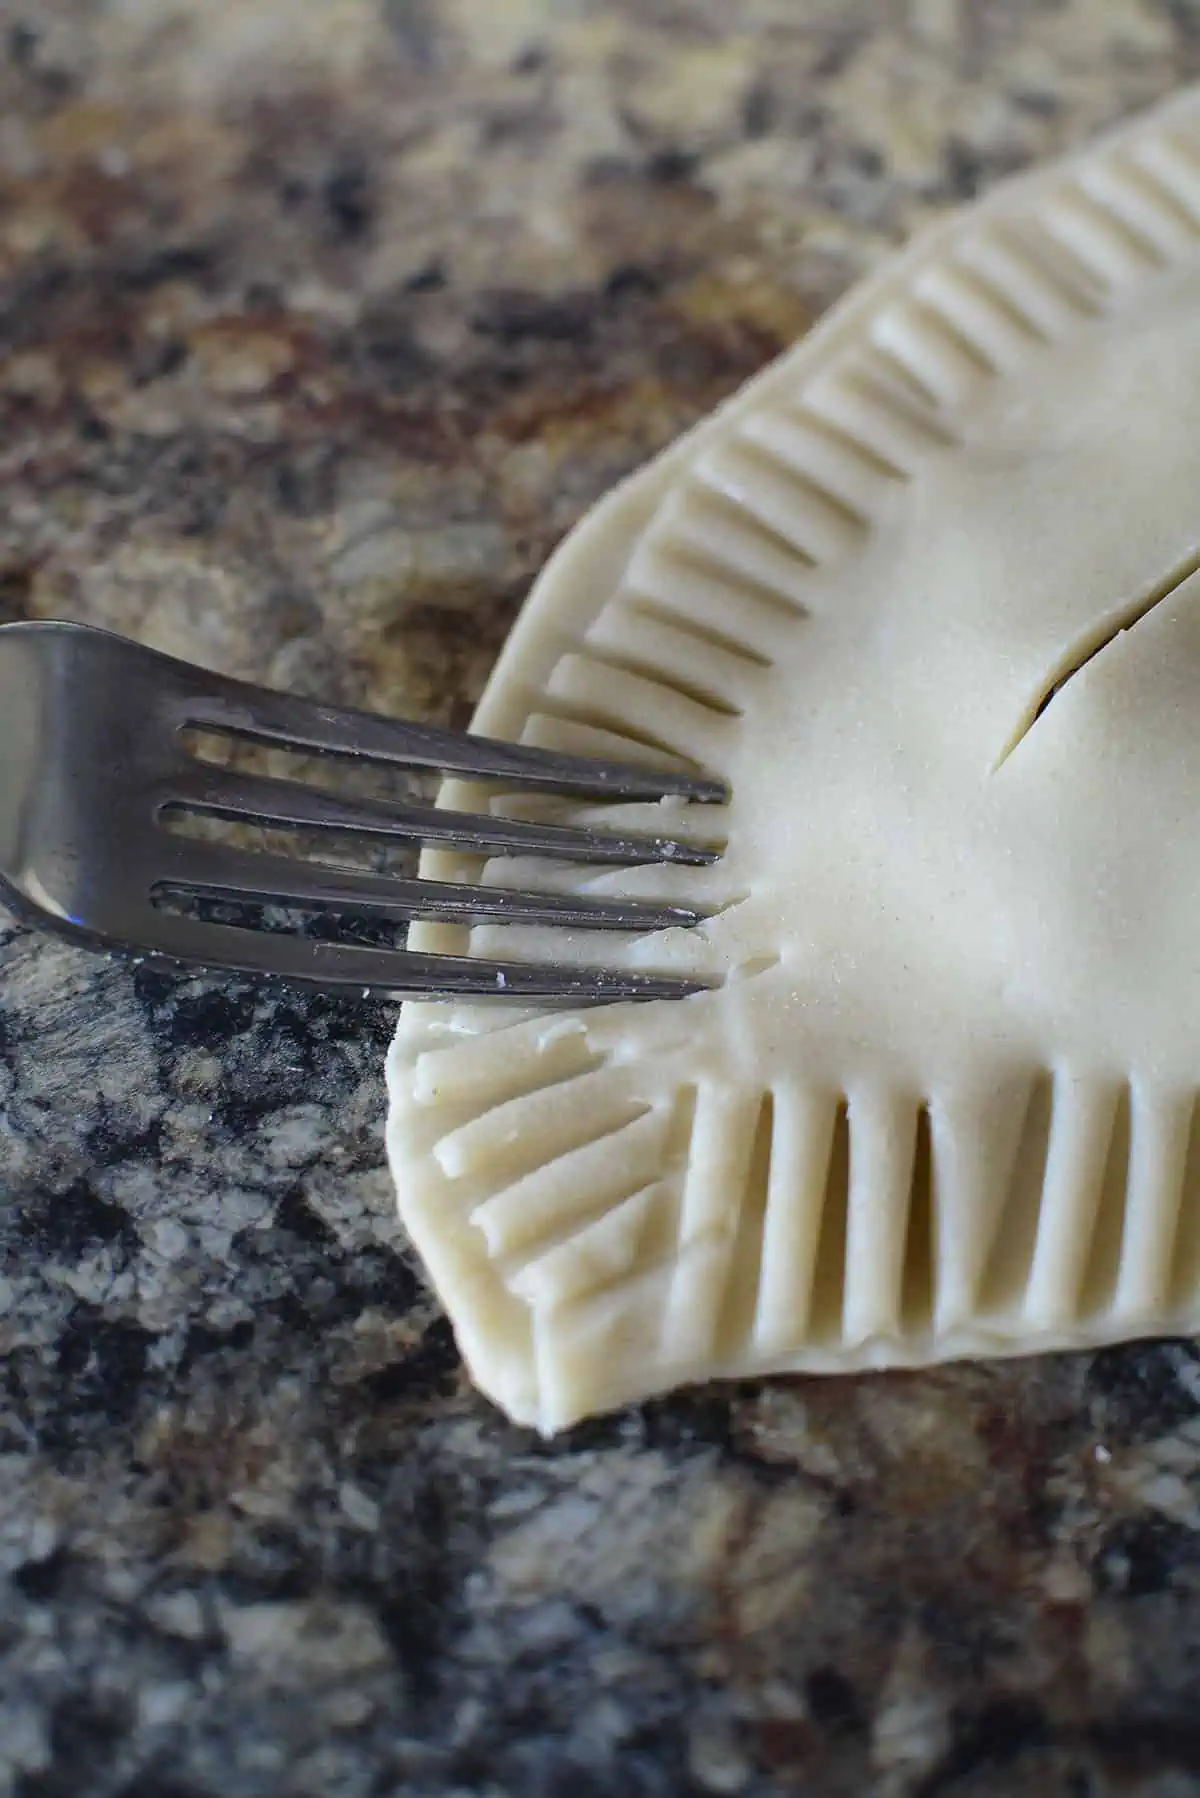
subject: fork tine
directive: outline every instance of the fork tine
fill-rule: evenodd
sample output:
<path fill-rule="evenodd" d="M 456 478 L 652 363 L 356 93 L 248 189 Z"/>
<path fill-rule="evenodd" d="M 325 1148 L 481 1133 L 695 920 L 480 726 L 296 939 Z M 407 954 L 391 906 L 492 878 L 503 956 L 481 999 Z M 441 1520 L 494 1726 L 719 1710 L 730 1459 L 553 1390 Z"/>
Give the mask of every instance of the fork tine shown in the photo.
<path fill-rule="evenodd" d="M 353 756 L 388 765 L 428 769 L 485 781 L 626 800 L 652 800 L 675 796 L 702 803 L 721 803 L 729 797 L 725 783 L 708 775 L 603 762 L 377 716 L 354 709 L 318 704 L 247 683 L 207 676 L 186 694 L 185 724 L 227 732 L 253 741 L 312 752 Z"/>
<path fill-rule="evenodd" d="M 138 943 L 122 942 L 108 945 L 166 965 L 192 965 L 362 996 L 437 1000 L 480 996 L 587 1004 L 683 998 L 706 989 L 709 983 L 700 979 L 581 967 L 495 962 L 467 957 L 442 956 L 263 932 L 152 912 Z"/>
<path fill-rule="evenodd" d="M 383 838 L 397 838 L 450 844 L 465 850 L 536 855 L 588 862 L 636 864 L 659 862 L 705 867 L 719 859 L 719 851 L 678 840 L 638 834 L 622 836 L 584 829 L 365 798 L 345 798 L 318 788 L 199 763 L 170 777 L 155 791 L 159 809 L 181 808 L 215 816 L 310 829 L 346 831 Z"/>
<path fill-rule="evenodd" d="M 163 874 L 155 882 L 156 890 L 204 895 L 212 898 L 298 904 L 310 909 L 341 911 L 403 921 L 419 918 L 450 922 L 490 919 L 502 922 L 635 931 L 653 931 L 694 926 L 702 915 L 691 908 L 639 901 L 436 882 L 326 866 L 289 857 L 236 849 L 221 843 L 197 843 L 173 837 Z"/>

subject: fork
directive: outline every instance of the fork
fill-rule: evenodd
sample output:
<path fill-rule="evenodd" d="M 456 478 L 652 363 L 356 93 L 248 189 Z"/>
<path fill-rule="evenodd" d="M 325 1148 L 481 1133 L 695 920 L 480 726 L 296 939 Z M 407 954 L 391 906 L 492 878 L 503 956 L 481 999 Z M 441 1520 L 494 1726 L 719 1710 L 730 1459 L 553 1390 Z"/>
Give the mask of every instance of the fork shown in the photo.
<path fill-rule="evenodd" d="M 703 980 L 553 963 L 503 962 L 312 938 L 196 916 L 195 900 L 216 900 L 378 920 L 494 921 L 645 932 L 696 925 L 702 913 L 685 906 L 409 878 L 336 867 L 181 834 L 168 826 L 181 812 L 286 829 L 445 845 L 483 855 L 545 856 L 592 864 L 711 864 L 720 851 L 664 836 L 619 833 L 379 799 L 343 797 L 317 786 L 212 764 L 191 753 L 188 731 L 396 769 L 439 771 L 503 787 L 629 801 L 687 800 L 714 804 L 728 797 L 723 783 L 708 776 L 610 764 L 334 707 L 213 674 L 109 632 L 71 622 L 37 621 L 0 626 L 0 893 L 17 915 L 83 944 L 165 966 L 191 965 L 367 996 L 446 998 L 480 995 L 585 1003 L 682 997 L 704 986 Z"/>

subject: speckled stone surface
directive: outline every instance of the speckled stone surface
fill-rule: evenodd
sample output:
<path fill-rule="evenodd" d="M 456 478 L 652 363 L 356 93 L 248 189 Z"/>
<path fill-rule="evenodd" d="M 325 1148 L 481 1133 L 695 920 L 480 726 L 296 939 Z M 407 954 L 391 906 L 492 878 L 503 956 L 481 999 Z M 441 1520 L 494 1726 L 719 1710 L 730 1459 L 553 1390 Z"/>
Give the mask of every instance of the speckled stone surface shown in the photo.
<path fill-rule="evenodd" d="M 128 971 L 6 926 L 0 940 L 0 1798 L 560 1798 L 776 1798 L 1180 1798 L 1200 1791 L 1200 1359 L 1185 1342 L 1002 1367 L 700 1392 L 597 1423 L 549 1446 L 508 1425 L 462 1382 L 450 1335 L 395 1226 L 380 1137 L 388 1010 Z M 585 504 L 774 353 L 905 233 L 1002 173 L 1062 147 L 1200 69 L 1200 6 L 1187 0 L 307 0 L 0 0 L 0 611 L 101 621 L 232 672 L 461 723 L 532 573 Z"/>

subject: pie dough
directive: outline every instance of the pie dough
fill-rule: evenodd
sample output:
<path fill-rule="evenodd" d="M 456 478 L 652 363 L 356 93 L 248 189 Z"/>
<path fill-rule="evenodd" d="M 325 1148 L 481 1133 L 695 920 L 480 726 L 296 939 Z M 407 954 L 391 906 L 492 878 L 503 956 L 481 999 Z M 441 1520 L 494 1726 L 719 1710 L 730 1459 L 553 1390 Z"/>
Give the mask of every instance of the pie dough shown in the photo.
<path fill-rule="evenodd" d="M 729 807 L 672 809 L 671 827 L 728 842 L 716 866 L 609 872 L 426 856 L 430 875 L 698 900 L 713 913 L 701 928 L 642 938 L 505 928 L 418 927 L 420 947 L 701 973 L 719 984 L 689 1000 L 567 1013 L 446 1004 L 405 1005 L 389 1061 L 389 1147 L 403 1218 L 443 1297 L 475 1381 L 513 1416 L 544 1431 L 686 1381 L 791 1370 L 834 1372 L 1068 1347 L 1200 1326 L 1200 186 L 1200 93 L 1193 90 L 1059 166 L 1016 181 L 923 239 L 850 296 L 812 335 L 591 512 L 555 555 L 532 592 L 476 717 L 481 732 L 629 760 L 685 760 L 729 778 Z M 606 813 L 613 826 L 662 824 L 661 808 L 629 806 Z M 558 801 L 556 816 L 595 820 L 598 808 Z M 446 804 L 481 799 L 452 782 Z M 492 799 L 529 814 L 546 801 Z"/>

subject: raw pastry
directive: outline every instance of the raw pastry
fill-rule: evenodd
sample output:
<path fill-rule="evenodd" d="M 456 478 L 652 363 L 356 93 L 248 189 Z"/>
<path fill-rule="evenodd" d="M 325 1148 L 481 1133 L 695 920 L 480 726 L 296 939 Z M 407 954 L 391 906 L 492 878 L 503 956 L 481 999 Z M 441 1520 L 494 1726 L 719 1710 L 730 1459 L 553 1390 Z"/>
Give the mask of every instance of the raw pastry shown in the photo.
<path fill-rule="evenodd" d="M 391 1055 L 389 1145 L 403 1217 L 445 1301 L 473 1376 L 511 1415 L 546 1430 L 683 1381 L 782 1370 L 837 1371 L 1079 1345 L 1200 1324 L 1200 200 L 1200 97 L 1191 91 L 1062 165 L 1016 182 L 924 239 L 853 294 L 810 337 L 591 513 L 544 571 L 506 649 L 475 722 L 489 733 L 629 758 L 681 756 L 730 778 L 728 811 L 684 811 L 672 825 L 729 839 L 716 868 L 594 874 L 493 863 L 481 876 L 700 898 L 715 912 L 703 928 L 641 940 L 422 927 L 416 940 L 464 952 L 571 956 L 714 974 L 720 987 L 684 1002 L 535 1015 L 494 1007 L 406 1006 Z M 430 873 L 465 872 L 445 855 L 427 858 Z"/>

